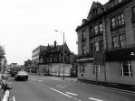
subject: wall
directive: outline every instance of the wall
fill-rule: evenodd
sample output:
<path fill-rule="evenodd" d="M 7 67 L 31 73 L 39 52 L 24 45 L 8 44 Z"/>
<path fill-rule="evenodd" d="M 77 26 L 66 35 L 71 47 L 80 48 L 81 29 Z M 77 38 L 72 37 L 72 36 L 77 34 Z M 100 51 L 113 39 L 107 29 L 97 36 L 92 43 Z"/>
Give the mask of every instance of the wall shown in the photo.
<path fill-rule="evenodd" d="M 39 65 L 39 74 L 47 75 L 48 73 L 48 65 Z"/>
<path fill-rule="evenodd" d="M 48 65 L 49 67 L 49 69 L 50 75 L 59 76 L 63 76 L 63 72 L 64 74 L 64 76 L 70 76 L 71 72 L 70 74 L 70 71 L 72 67 L 72 65 L 70 64 L 57 63 L 53 63 Z"/>
<path fill-rule="evenodd" d="M 94 67 L 93 63 L 82 63 L 78 65 L 78 78 L 81 79 L 91 80 L 95 80 L 96 78 L 96 77 L 93 70 L 94 68 Z M 84 64 L 84 72 L 82 72 L 82 69 L 81 69 Z"/>
<path fill-rule="evenodd" d="M 135 61 L 131 61 L 132 70 L 133 76 L 122 76 L 121 73 L 121 66 L 120 62 L 114 62 L 106 63 L 106 67 L 107 77 L 107 82 L 117 83 L 126 84 L 135 84 L 135 67 L 134 69 L 135 65 Z"/>

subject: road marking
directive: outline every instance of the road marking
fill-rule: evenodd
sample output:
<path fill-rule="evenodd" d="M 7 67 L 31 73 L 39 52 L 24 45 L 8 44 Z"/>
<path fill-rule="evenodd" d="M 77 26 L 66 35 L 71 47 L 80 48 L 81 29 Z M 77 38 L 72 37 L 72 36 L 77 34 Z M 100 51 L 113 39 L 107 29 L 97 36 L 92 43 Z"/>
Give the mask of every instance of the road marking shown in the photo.
<path fill-rule="evenodd" d="M 38 82 L 42 82 L 44 80 L 39 79 Z"/>
<path fill-rule="evenodd" d="M 9 95 L 10 91 L 9 93 L 9 90 L 6 90 L 3 98 L 2 101 L 8 101 Z"/>
<path fill-rule="evenodd" d="M 78 96 L 78 94 L 69 92 L 64 92 L 69 95 Z"/>
<path fill-rule="evenodd" d="M 71 98 L 73 97 L 60 91 L 54 88 L 50 88 L 50 89 L 63 95 L 69 98 Z"/>
<path fill-rule="evenodd" d="M 91 97 L 87 98 L 90 100 L 97 101 L 104 101 L 102 100 L 97 98 Z"/>
<path fill-rule="evenodd" d="M 125 90 L 117 88 L 113 88 L 111 87 L 113 91 L 119 91 L 119 93 L 128 94 L 129 94 L 129 93 L 134 95 L 135 93 L 134 91 Z"/>
<path fill-rule="evenodd" d="M 14 95 L 12 99 L 14 100 L 12 101 L 16 101 L 16 100 Z"/>

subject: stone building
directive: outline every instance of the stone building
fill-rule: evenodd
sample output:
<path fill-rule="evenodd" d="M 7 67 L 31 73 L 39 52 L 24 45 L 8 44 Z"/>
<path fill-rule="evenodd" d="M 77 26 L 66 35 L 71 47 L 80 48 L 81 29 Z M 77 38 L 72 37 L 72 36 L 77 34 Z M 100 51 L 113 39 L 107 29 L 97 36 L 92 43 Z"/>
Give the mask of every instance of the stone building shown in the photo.
<path fill-rule="evenodd" d="M 58 42 L 54 41 L 54 45 L 49 45 L 48 43 L 48 46 L 40 46 L 33 50 L 32 55 L 32 64 L 33 62 L 32 66 L 33 70 L 31 71 L 34 71 L 36 67 L 36 69 L 37 73 L 45 75 L 51 75 L 60 76 L 64 75 L 67 76 L 71 76 L 71 74 L 76 75 L 75 66 L 77 65 L 74 64 L 75 60 L 75 56 L 69 49 L 66 43 L 65 43 L 61 45 L 57 45 L 57 43 Z"/>
<path fill-rule="evenodd" d="M 32 71 L 35 72 L 40 73 L 38 72 L 43 71 L 45 71 L 40 69 L 42 68 L 39 68 L 39 65 L 43 63 L 42 59 L 43 61 L 41 54 L 42 52 L 46 50 L 46 46 L 41 45 L 39 46 L 32 51 Z"/>
<path fill-rule="evenodd" d="M 72 64 L 74 60 L 75 55 L 70 51 L 66 43 L 65 43 L 61 45 L 57 45 L 57 43 L 55 40 L 54 45 L 48 45 L 46 51 L 45 50 L 42 54 L 43 62 L 45 64 L 42 64 L 48 66 L 47 69 L 48 67 L 48 71 L 47 71 L 49 75 L 53 75 L 60 76 L 62 75 L 69 76 L 71 75 L 71 69 L 73 65 Z"/>
<path fill-rule="evenodd" d="M 96 81 L 105 82 L 128 84 L 134 85 L 135 83 L 135 67 L 134 69 L 135 63 L 135 1 L 133 0 L 109 0 L 107 3 L 103 4 L 94 1 L 90 9 L 87 19 L 83 19 L 81 25 L 77 27 L 76 32 L 77 30 L 78 40 L 78 60 L 77 58 L 78 66 L 78 77 L 79 79 Z"/>

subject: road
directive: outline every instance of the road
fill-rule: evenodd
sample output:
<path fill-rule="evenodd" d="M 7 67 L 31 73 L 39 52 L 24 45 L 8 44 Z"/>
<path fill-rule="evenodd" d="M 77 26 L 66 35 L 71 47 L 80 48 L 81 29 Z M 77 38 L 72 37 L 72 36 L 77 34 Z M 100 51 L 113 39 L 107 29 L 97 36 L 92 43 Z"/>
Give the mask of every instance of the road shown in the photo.
<path fill-rule="evenodd" d="M 30 77 L 29 81 L 11 81 L 13 82 L 13 86 L 15 90 L 15 93 L 16 101 L 135 101 L 135 93 L 130 93 L 123 91 L 111 88 L 110 88 L 99 86 L 83 83 L 73 79 L 67 79 L 63 80 L 59 78 L 53 77 L 35 76 L 30 76 Z"/>

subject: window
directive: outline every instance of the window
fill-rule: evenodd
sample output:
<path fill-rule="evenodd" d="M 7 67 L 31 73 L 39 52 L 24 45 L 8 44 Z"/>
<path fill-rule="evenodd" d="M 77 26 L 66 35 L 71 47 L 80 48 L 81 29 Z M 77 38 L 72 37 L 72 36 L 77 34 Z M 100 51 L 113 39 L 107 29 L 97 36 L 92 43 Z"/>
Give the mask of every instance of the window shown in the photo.
<path fill-rule="evenodd" d="M 95 34 L 98 34 L 98 28 L 97 24 L 94 28 L 95 32 Z"/>
<path fill-rule="evenodd" d="M 123 49 L 126 45 L 126 36 L 127 35 L 123 34 L 121 35 L 120 36 L 120 45 Z"/>
<path fill-rule="evenodd" d="M 119 24 L 123 23 L 121 21 L 121 16 L 118 16 L 118 24 Z"/>
<path fill-rule="evenodd" d="M 112 28 L 116 27 L 115 26 L 115 18 L 112 18 Z"/>
<path fill-rule="evenodd" d="M 103 32 L 103 24 L 100 24 L 99 27 L 100 32 Z"/>
<path fill-rule="evenodd" d="M 112 39 L 113 48 L 117 48 L 121 47 L 122 48 L 126 47 L 126 34 L 124 33 L 122 34 L 120 34 L 116 36 L 113 36 Z M 101 42 L 100 41 L 100 43 L 101 43 Z"/>
<path fill-rule="evenodd" d="M 125 24 L 124 16 L 125 15 L 121 14 L 121 23 L 119 24 Z"/>
<path fill-rule="evenodd" d="M 104 46 L 103 44 L 103 40 L 100 40 L 99 43 L 99 49 L 100 51 L 103 50 Z"/>
<path fill-rule="evenodd" d="M 93 56 L 94 48 L 94 47 L 93 43 L 90 43 L 90 56 Z"/>
<path fill-rule="evenodd" d="M 116 16 L 111 19 L 111 25 L 112 29 L 113 29 L 120 26 L 125 24 L 124 14 L 120 14 Z"/>
<path fill-rule="evenodd" d="M 99 43 L 97 41 L 95 44 L 95 51 L 99 51 Z"/>
<path fill-rule="evenodd" d="M 121 3 L 122 1 L 123 0 L 118 0 L 118 3 Z"/>
<path fill-rule="evenodd" d="M 85 73 L 85 65 L 83 64 L 80 65 L 80 71 L 79 69 L 80 73 Z"/>
<path fill-rule="evenodd" d="M 85 41 L 86 40 L 85 35 L 85 31 L 82 31 L 82 41 Z"/>
<path fill-rule="evenodd" d="M 122 76 L 132 76 L 132 73 L 131 62 L 127 61 L 125 61 L 121 64 L 122 68 L 121 71 L 122 69 Z"/>
<path fill-rule="evenodd" d="M 113 44 L 113 48 L 119 48 L 119 38 L 120 37 L 116 36 L 112 38 Z"/>

